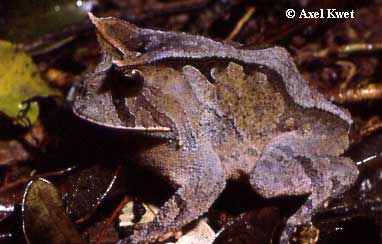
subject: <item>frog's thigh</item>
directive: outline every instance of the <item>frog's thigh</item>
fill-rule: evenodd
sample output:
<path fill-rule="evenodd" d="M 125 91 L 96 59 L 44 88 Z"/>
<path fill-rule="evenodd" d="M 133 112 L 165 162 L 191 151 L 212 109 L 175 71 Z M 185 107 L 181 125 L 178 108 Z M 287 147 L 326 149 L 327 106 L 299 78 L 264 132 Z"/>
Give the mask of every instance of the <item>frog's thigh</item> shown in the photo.
<path fill-rule="evenodd" d="M 256 192 L 266 198 L 278 197 L 282 196 L 301 195 L 311 193 L 312 189 L 312 183 L 301 162 L 302 158 L 296 157 L 296 156 L 293 144 L 285 145 L 277 142 L 268 145 L 255 165 L 254 170 L 250 178 L 251 185 Z"/>
<path fill-rule="evenodd" d="M 307 225 L 311 224 L 311 217 L 315 212 L 318 209 L 322 207 L 331 199 L 336 197 L 347 189 L 356 181 L 358 174 L 358 169 L 352 161 L 351 159 L 343 157 L 336 157 L 325 156 L 317 158 L 313 158 L 310 162 L 311 169 L 309 170 L 312 181 L 312 193 L 298 211 L 291 216 L 287 221 L 286 226 L 281 236 L 280 241 L 281 244 L 287 244 L 297 225 Z"/>
<path fill-rule="evenodd" d="M 223 190 L 226 182 L 224 172 L 219 158 L 214 151 L 209 143 L 201 143 L 198 148 L 194 153 L 189 162 L 183 162 L 187 169 L 182 169 L 187 171 L 187 178 L 175 193 L 160 209 L 153 221 L 143 226 L 141 231 L 119 242 L 119 244 L 131 244 L 142 243 L 154 240 L 168 232 L 178 230 L 188 223 L 196 219 L 206 212 Z"/>
<path fill-rule="evenodd" d="M 315 160 L 313 160 L 312 169 L 309 173 L 313 183 L 314 193 L 311 195 L 316 194 L 317 201 L 320 201 L 320 199 L 326 199 L 330 196 L 332 198 L 342 193 L 350 187 L 356 180 L 359 172 L 358 169 L 351 159 L 346 157 L 327 156 L 323 156 Z"/>
<path fill-rule="evenodd" d="M 296 132 L 291 132 L 284 134 L 273 140 L 265 149 L 255 166 L 254 171 L 250 179 L 251 184 L 254 189 L 263 196 L 268 198 L 286 195 L 298 195 L 310 193 L 307 199 L 297 212 L 288 219 L 280 240 L 282 244 L 287 243 L 296 226 L 303 224 L 310 224 L 312 216 L 316 210 L 324 205 L 328 200 L 337 196 L 350 187 L 355 181 L 358 175 L 358 171 L 355 165 L 349 158 L 336 156 L 322 155 L 315 155 L 314 151 L 320 142 L 318 140 L 310 139 Z"/>

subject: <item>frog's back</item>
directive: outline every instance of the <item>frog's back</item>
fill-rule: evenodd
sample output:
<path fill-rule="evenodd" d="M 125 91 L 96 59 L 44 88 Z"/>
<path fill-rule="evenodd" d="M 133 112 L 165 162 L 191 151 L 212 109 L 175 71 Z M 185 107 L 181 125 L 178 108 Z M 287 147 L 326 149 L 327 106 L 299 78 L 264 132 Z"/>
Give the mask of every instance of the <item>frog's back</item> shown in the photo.
<path fill-rule="evenodd" d="M 305 108 L 295 103 L 286 90 L 285 85 L 278 76 L 266 69 L 253 66 L 243 66 L 233 63 L 216 67 L 210 72 L 215 82 L 215 89 L 216 99 L 215 104 L 221 115 L 216 118 L 217 123 L 211 127 L 213 142 L 216 149 L 221 158 L 227 173 L 231 177 L 236 178 L 242 174 L 250 174 L 257 160 L 264 148 L 270 141 L 283 133 L 290 131 L 298 131 L 303 134 L 309 135 L 323 141 L 328 141 L 327 147 L 321 151 L 328 150 L 328 154 L 337 154 L 347 147 L 347 139 L 348 123 L 334 114 L 314 108 Z M 215 131 L 217 126 L 220 131 Z"/>

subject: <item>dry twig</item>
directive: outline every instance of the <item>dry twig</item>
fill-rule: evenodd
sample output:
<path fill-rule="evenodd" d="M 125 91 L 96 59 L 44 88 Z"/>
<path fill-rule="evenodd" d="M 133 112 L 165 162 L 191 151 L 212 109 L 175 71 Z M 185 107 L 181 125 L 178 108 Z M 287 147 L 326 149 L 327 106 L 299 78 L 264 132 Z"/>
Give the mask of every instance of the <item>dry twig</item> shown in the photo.
<path fill-rule="evenodd" d="M 314 53 L 313 56 L 316 58 L 324 58 L 332 54 L 341 56 L 344 55 L 349 55 L 354 53 L 361 52 L 373 53 L 377 51 L 382 51 L 382 43 L 354 43 L 352 44 L 344 45 L 340 46 L 323 49 L 319 51 Z"/>
<path fill-rule="evenodd" d="M 130 200 L 127 196 L 125 196 L 114 211 L 113 212 L 111 216 L 108 219 L 105 225 L 102 229 L 98 237 L 96 244 L 101 244 L 102 242 L 102 240 L 106 233 L 107 229 L 114 221 L 118 215 L 119 213 L 122 209 Z"/>
<path fill-rule="evenodd" d="M 25 177 L 14 181 L 5 185 L 0 188 L 0 193 L 2 193 L 8 190 L 19 186 L 27 183 L 31 180 L 33 179 L 40 178 L 48 178 L 62 175 L 68 173 L 72 171 L 77 168 L 74 166 L 62 170 L 50 172 L 39 174 L 29 177 Z"/>
<path fill-rule="evenodd" d="M 347 67 L 349 70 L 346 76 L 345 81 L 340 84 L 340 90 L 342 90 L 347 89 L 349 84 L 353 78 L 356 73 L 357 70 L 355 65 L 353 62 L 347 61 L 340 61 L 342 60 L 338 61 L 337 60 L 336 64 L 343 67 Z"/>
<path fill-rule="evenodd" d="M 332 91 L 325 94 L 327 98 L 338 103 L 350 103 L 366 101 L 371 100 L 382 99 L 382 84 L 380 84 L 372 83 L 360 88 L 356 88 L 344 90 L 335 91 L 335 92 Z"/>
<path fill-rule="evenodd" d="M 251 17 L 255 12 L 256 8 L 254 7 L 249 7 L 246 12 L 237 23 L 234 28 L 226 39 L 227 40 L 233 40 L 237 35 L 243 27 L 245 24 Z"/>
<path fill-rule="evenodd" d="M 362 137 L 368 136 L 375 132 L 375 131 L 380 130 L 382 129 L 382 122 L 378 117 L 374 117 L 370 119 L 363 128 L 360 129 L 359 134 Z"/>

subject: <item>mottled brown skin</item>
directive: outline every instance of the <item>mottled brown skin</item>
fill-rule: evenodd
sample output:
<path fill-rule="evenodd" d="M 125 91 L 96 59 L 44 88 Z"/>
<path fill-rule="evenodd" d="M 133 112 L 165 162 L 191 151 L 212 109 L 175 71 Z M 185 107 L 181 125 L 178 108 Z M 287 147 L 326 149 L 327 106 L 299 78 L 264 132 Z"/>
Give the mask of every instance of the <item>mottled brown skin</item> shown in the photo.
<path fill-rule="evenodd" d="M 178 190 L 161 208 L 155 219 L 142 227 L 141 231 L 118 243 L 142 243 L 154 240 L 167 232 L 177 230 L 205 213 L 223 190 L 228 179 L 241 179 L 249 175 L 249 182 L 255 191 L 266 198 L 309 194 L 308 199 L 298 211 L 289 218 L 280 242 L 286 244 L 296 225 L 310 224 L 312 214 L 329 200 L 346 190 L 357 178 L 358 170 L 350 159 L 340 156 L 348 146 L 348 132 L 351 120 L 348 114 L 324 99 L 321 95 L 308 87 L 305 80 L 301 77 L 287 52 L 279 47 L 255 50 L 245 50 L 197 36 L 140 29 L 126 22 L 112 18 L 100 19 L 90 16 L 98 29 L 100 42 L 103 52 L 103 60 L 85 82 L 82 91 L 77 97 L 73 110 L 79 117 L 104 126 L 126 130 L 136 142 L 125 150 L 139 164 L 153 170 L 169 182 Z M 118 78 L 117 72 L 124 73 L 124 78 Z"/>

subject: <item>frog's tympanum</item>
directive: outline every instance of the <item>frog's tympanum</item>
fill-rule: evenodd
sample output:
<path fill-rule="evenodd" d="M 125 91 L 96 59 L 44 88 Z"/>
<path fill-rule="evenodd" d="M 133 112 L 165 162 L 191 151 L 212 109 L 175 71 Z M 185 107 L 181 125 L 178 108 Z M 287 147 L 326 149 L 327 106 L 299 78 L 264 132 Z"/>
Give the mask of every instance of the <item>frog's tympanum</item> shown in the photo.
<path fill-rule="evenodd" d="M 266 198 L 308 195 L 307 201 L 287 221 L 280 242 L 286 243 L 297 225 L 310 224 L 312 214 L 330 200 L 345 191 L 357 178 L 358 170 L 350 159 L 340 156 L 348 146 L 348 133 L 352 120 L 348 113 L 329 102 L 320 94 L 311 88 L 299 73 L 288 52 L 280 47 L 251 50 L 243 48 L 239 45 L 219 42 L 203 37 L 180 33 L 142 29 L 122 20 L 114 18 L 98 18 L 90 16 L 97 29 L 103 57 L 95 72 L 87 77 L 73 107 L 74 113 L 84 119 L 103 126 L 124 130 L 131 139 L 126 151 L 136 163 L 156 172 L 176 188 L 174 195 L 163 205 L 153 221 L 140 227 L 140 231 L 119 243 L 143 243 L 152 241 L 168 232 L 177 230 L 205 213 L 224 189 L 228 179 L 247 180 L 255 192 Z"/>

